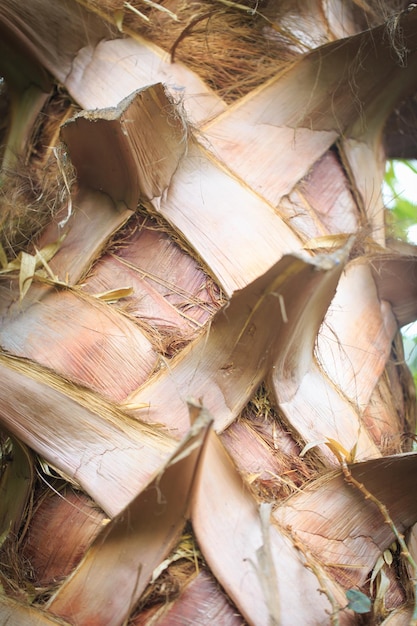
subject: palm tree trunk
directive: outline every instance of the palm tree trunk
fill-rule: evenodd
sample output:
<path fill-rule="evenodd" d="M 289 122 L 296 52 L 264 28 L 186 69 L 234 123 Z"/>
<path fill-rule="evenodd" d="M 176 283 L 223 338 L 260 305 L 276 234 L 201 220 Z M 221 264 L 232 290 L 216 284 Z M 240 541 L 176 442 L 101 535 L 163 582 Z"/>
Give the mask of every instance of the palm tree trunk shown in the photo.
<path fill-rule="evenodd" d="M 0 521 L 2 556 L 0 611 L 2 623 L 131 624 L 296 624 L 417 623 L 414 586 L 417 578 L 413 529 L 417 513 L 412 487 L 417 468 L 412 442 L 416 424 L 415 390 L 403 356 L 399 327 L 417 318 L 415 250 L 389 240 L 381 191 L 386 155 L 410 154 L 400 111 L 412 108 L 416 89 L 417 11 L 394 2 L 210 2 L 61 2 L 0 0 L 3 97 L 8 113 L 3 142 L 0 311 L 2 459 Z"/>

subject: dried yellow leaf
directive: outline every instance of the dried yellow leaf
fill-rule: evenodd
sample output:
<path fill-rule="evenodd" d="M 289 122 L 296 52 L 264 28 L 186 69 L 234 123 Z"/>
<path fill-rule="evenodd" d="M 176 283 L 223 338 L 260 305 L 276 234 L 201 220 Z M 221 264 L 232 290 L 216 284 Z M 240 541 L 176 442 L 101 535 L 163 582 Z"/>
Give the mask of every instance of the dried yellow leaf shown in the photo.
<path fill-rule="evenodd" d="M 305 456 L 307 452 L 316 447 L 321 445 L 325 443 L 325 440 L 315 440 L 306 444 L 300 453 L 301 458 Z"/>
<path fill-rule="evenodd" d="M 391 565 L 393 561 L 393 559 L 392 552 L 388 549 L 384 551 L 383 556 L 384 560 L 387 565 Z"/>
<path fill-rule="evenodd" d="M 65 237 L 65 234 L 55 242 L 49 244 L 40 250 L 35 249 L 35 254 L 33 255 L 22 251 L 18 256 L 11 261 L 7 263 L 7 257 L 3 248 L 0 243 L 0 264 L 2 267 L 0 274 L 11 272 L 19 270 L 19 282 L 20 300 L 21 302 L 30 287 L 37 269 L 42 266 L 46 269 L 51 278 L 58 280 L 52 273 L 49 268 L 48 263 L 56 253 Z"/>
<path fill-rule="evenodd" d="M 113 14 L 115 24 L 119 32 L 123 32 L 124 10 L 115 10 Z"/>
<path fill-rule="evenodd" d="M 142 403 L 127 403 L 122 405 L 124 410 L 127 411 L 134 411 L 143 409 L 147 409 L 150 407 L 150 403 L 144 403 L 146 402 Z"/>
<path fill-rule="evenodd" d="M 22 251 L 20 255 L 20 263 L 19 282 L 20 300 L 21 302 L 28 291 L 32 283 L 36 268 L 36 257 Z"/>
<path fill-rule="evenodd" d="M 19 256 L 7 263 L 6 267 L 0 271 L 0 273 L 6 273 L 20 269 L 21 260 L 21 256 L 19 253 Z"/>
<path fill-rule="evenodd" d="M 351 234 L 347 233 L 340 233 L 338 234 L 328 235 L 320 237 L 313 238 L 309 240 L 305 243 L 303 247 L 307 250 L 330 249 L 338 248 L 344 245 Z"/>
<path fill-rule="evenodd" d="M 94 294 L 94 297 L 103 301 L 110 303 L 116 302 L 121 299 L 132 295 L 134 291 L 132 287 L 121 287 L 123 288 L 118 288 L 100 293 L 98 294 Z"/>
<path fill-rule="evenodd" d="M 370 593 L 373 594 L 373 586 L 376 580 L 384 565 L 384 559 L 382 555 L 380 555 L 377 560 L 371 574 L 370 583 Z"/>
<path fill-rule="evenodd" d="M 3 269 L 6 269 L 8 264 L 7 257 L 3 247 L 0 242 L 0 264 Z"/>
<path fill-rule="evenodd" d="M 35 247 L 36 252 L 35 256 L 37 261 L 37 267 L 40 267 L 41 263 L 43 265 L 51 260 L 56 253 L 60 247 L 62 243 L 66 236 L 64 235 L 54 242 L 45 246 L 45 247 L 38 251 Z"/>
<path fill-rule="evenodd" d="M 375 608 L 380 606 L 380 610 L 382 609 L 385 603 L 385 597 L 388 591 L 390 585 L 390 581 L 388 577 L 385 573 L 383 569 L 381 569 L 376 584 Z"/>
<path fill-rule="evenodd" d="M 348 451 L 341 444 L 335 440 L 331 438 L 327 438 L 325 443 L 341 463 L 346 462 L 344 461 L 350 462 L 350 455 Z"/>

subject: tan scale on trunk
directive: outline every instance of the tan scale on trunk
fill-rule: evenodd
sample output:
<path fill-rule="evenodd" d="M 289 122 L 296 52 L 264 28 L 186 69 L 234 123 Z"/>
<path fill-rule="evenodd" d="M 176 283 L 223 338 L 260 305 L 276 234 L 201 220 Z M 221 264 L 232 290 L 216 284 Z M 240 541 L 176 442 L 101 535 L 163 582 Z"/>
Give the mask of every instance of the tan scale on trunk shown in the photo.
<path fill-rule="evenodd" d="M 1 151 L 0 282 L 0 444 L 0 623 L 99 626 L 240 625 L 417 624 L 415 542 L 417 457 L 412 444 L 416 426 L 415 389 L 404 359 L 399 328 L 417 318 L 416 248 L 390 239 L 381 191 L 386 157 L 415 156 L 417 72 L 417 8 L 398 1 L 151 0 L 33 0 L 29 3 L 0 0 Z"/>

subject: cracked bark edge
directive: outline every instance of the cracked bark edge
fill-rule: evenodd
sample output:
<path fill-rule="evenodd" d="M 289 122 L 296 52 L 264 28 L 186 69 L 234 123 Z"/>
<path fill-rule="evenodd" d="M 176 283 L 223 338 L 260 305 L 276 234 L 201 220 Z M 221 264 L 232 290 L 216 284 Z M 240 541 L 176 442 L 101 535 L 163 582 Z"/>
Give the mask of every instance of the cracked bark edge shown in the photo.
<path fill-rule="evenodd" d="M 122 202 L 131 210 L 135 210 L 139 201 L 147 201 L 160 196 L 168 186 L 181 158 L 185 152 L 187 144 L 187 125 L 179 110 L 174 104 L 161 84 L 157 84 L 134 92 L 119 103 L 118 107 L 82 112 L 64 124 L 61 130 L 61 137 L 68 148 L 71 160 L 77 172 L 77 179 L 80 187 L 95 189 L 108 194 L 115 203 Z"/>
<path fill-rule="evenodd" d="M 80 564 L 48 604 L 48 611 L 76 623 L 99 623 L 105 626 L 116 626 L 129 616 L 131 609 L 139 598 L 150 580 L 153 572 L 171 550 L 178 539 L 188 515 L 189 503 L 196 485 L 212 418 L 206 410 L 200 407 L 199 413 L 186 436 L 146 489 L 131 501 L 126 508 L 106 526 L 96 538 Z"/>

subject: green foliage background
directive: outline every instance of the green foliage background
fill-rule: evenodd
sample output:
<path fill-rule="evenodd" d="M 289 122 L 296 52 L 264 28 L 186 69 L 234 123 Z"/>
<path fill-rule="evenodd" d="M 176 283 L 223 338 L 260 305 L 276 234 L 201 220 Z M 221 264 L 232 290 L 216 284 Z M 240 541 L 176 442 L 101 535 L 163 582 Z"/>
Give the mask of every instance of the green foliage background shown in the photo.
<path fill-rule="evenodd" d="M 416 204 L 404 196 L 404 183 L 397 177 L 396 168 L 396 164 L 400 163 L 408 168 L 415 176 L 415 189 L 417 189 L 417 162 L 404 160 L 398 161 L 393 160 L 387 162 L 385 181 L 385 193 L 387 205 L 389 209 L 388 216 L 388 227 L 393 236 L 414 244 L 416 241 L 410 241 L 410 228 L 417 225 L 417 208 Z M 413 328 L 405 327 L 403 330 L 403 336 L 404 348 L 407 362 L 412 372 L 416 386 L 417 384 L 417 325 L 413 324 Z"/>
<path fill-rule="evenodd" d="M 408 229 L 417 223 L 417 209 L 415 204 L 402 195 L 403 185 L 398 179 L 395 170 L 396 163 L 400 163 L 409 168 L 411 172 L 415 174 L 417 188 L 417 168 L 415 162 L 403 160 L 401 161 L 388 161 L 386 171 L 385 180 L 387 195 L 393 197 L 389 204 L 391 219 L 388 221 L 394 236 L 409 241 Z"/>

